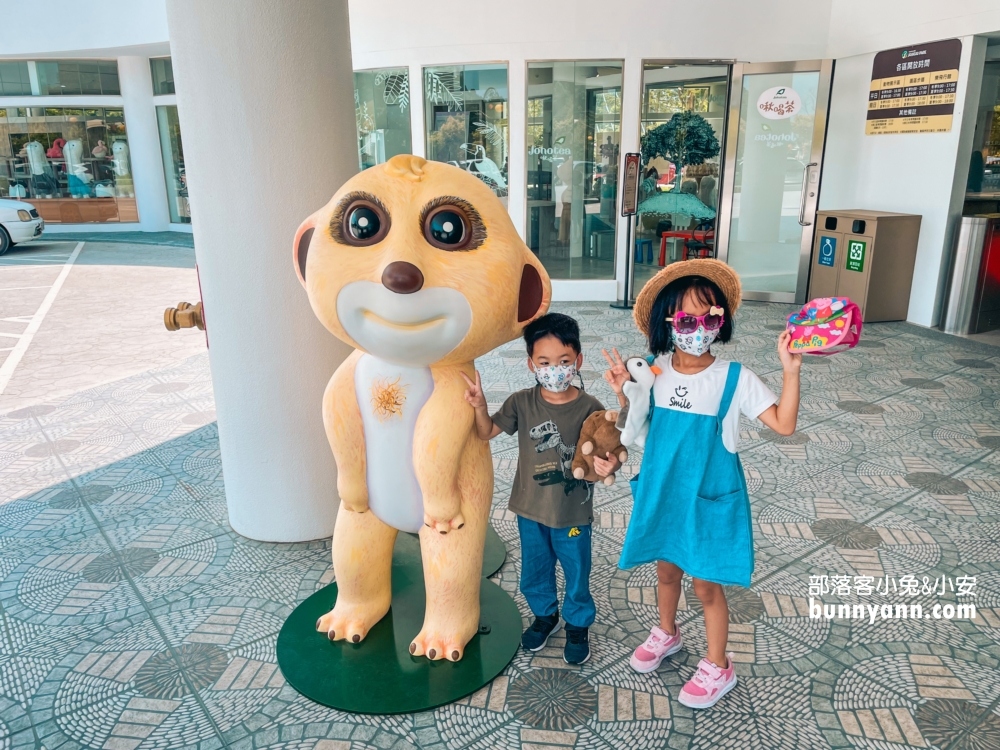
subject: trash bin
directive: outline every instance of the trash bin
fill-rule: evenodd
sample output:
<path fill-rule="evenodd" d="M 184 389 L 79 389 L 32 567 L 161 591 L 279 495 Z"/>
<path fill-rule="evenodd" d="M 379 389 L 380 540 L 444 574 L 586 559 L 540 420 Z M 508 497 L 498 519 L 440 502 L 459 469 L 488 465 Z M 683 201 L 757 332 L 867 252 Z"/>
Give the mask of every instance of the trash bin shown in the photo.
<path fill-rule="evenodd" d="M 866 322 L 906 320 L 921 218 L 916 215 L 860 210 L 818 211 L 812 257 L 809 293 L 811 299 L 836 296 L 849 297 L 858 305 Z"/>
<path fill-rule="evenodd" d="M 947 333 L 961 335 L 983 332 L 1000 328 L 1000 214 L 962 217 L 953 254 L 952 273 L 942 328 Z"/>

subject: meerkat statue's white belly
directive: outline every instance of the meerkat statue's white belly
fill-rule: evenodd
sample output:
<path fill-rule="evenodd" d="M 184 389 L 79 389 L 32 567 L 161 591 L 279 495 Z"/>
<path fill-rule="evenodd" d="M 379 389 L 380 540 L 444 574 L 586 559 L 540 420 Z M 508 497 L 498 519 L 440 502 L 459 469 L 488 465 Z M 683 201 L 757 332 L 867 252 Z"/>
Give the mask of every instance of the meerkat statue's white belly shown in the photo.
<path fill-rule="evenodd" d="M 366 453 L 369 508 L 384 523 L 401 531 L 418 533 L 424 522 L 422 493 L 416 476 L 413 462 L 415 426 L 420 412 L 434 389 L 433 375 L 428 367 L 414 367 L 392 363 L 367 354 L 359 359 L 355 371 L 355 391 L 363 422 Z"/>

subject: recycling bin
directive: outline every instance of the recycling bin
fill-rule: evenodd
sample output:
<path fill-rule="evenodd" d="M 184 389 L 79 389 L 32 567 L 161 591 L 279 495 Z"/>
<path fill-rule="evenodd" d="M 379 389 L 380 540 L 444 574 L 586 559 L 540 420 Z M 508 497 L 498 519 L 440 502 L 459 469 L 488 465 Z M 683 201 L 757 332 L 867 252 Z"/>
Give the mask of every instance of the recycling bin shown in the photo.
<path fill-rule="evenodd" d="M 848 297 L 858 305 L 866 322 L 879 322 L 905 320 L 907 315 L 921 216 L 917 215 L 862 210 L 818 211 L 813 246 L 808 298 Z"/>

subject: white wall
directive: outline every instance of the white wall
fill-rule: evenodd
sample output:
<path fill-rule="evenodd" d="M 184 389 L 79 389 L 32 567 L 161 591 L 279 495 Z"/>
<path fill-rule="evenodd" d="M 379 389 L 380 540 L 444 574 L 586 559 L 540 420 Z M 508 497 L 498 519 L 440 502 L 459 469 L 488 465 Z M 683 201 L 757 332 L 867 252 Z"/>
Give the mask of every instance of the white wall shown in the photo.
<path fill-rule="evenodd" d="M 942 292 L 946 278 L 954 228 L 961 210 L 969 164 L 958 161 L 958 154 L 968 152 L 974 124 L 986 44 L 983 38 L 964 37 L 953 125 L 949 133 L 868 136 L 864 133 L 874 54 L 868 53 L 836 60 L 819 208 L 826 210 L 860 208 L 922 215 L 922 220 L 908 316 L 908 321 L 927 326 L 938 325 Z M 968 107 L 971 117 L 963 117 Z"/>
<path fill-rule="evenodd" d="M 814 59 L 825 56 L 832 0 L 758 0 L 752 3 L 735 0 L 703 0 L 697 4 L 680 0 L 618 0 L 614 2 L 570 0 L 509 0 L 501 4 L 469 3 L 462 0 L 436 0 L 432 2 L 390 0 L 374 3 L 363 0 L 350 0 L 353 53 L 356 68 L 403 64 L 418 58 L 425 64 L 452 62 L 525 59 L 542 60 L 644 57 L 713 58 L 759 61 Z"/>
<path fill-rule="evenodd" d="M 825 57 L 836 59 L 931 41 L 1000 31 L 1000 2 L 996 0 L 871 0 L 834 0 L 829 21 L 829 41 Z"/>

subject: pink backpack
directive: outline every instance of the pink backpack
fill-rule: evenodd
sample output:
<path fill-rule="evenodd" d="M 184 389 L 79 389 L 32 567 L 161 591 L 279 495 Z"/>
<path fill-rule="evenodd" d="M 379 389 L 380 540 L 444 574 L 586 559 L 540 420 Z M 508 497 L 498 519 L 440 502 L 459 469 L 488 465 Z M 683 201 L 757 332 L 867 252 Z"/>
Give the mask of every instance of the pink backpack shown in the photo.
<path fill-rule="evenodd" d="M 830 355 L 853 348 L 860 339 L 863 323 L 860 311 L 857 305 L 847 298 L 819 298 L 809 302 L 798 311 L 789 317 L 787 326 L 792 336 L 789 346 L 789 352 L 803 354 Z"/>

